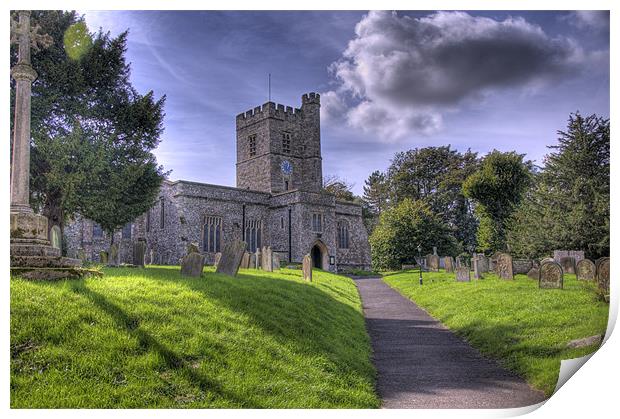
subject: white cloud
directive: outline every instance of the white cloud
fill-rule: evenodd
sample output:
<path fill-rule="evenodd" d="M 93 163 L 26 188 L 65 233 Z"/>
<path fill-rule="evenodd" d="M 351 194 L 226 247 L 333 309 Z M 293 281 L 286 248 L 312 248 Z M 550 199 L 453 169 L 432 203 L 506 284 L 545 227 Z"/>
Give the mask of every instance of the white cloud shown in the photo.
<path fill-rule="evenodd" d="M 453 109 L 463 100 L 503 88 L 534 86 L 557 80 L 577 70 L 583 59 L 583 53 L 578 45 L 566 38 L 549 36 L 538 26 L 530 23 L 519 17 L 499 21 L 484 17 L 477 17 L 461 12 L 438 12 L 422 18 L 401 17 L 394 12 L 369 12 L 355 27 L 355 38 L 350 41 L 341 58 L 329 67 L 338 84 L 337 88 L 327 93 L 326 115 L 340 114 L 350 126 L 378 134 L 383 141 L 395 141 L 413 133 L 432 133 L 440 128 L 443 114 L 449 109 Z M 348 102 L 351 107 L 346 113 L 342 107 Z"/>

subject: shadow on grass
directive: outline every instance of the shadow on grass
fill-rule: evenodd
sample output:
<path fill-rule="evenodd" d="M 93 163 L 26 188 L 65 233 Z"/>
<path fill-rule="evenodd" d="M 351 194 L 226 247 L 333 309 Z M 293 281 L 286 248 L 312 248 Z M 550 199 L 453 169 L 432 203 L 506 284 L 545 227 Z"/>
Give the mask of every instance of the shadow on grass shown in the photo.
<path fill-rule="evenodd" d="M 133 318 L 126 313 L 118 306 L 111 302 L 102 295 L 90 289 L 81 281 L 74 281 L 70 283 L 72 291 L 88 298 L 92 303 L 111 316 L 118 325 L 125 328 L 129 334 L 137 339 L 141 348 L 147 351 L 152 350 L 158 353 L 162 358 L 169 369 L 180 370 L 195 383 L 197 384 L 202 391 L 214 393 L 225 399 L 233 402 L 240 406 L 248 404 L 243 400 L 239 399 L 233 394 L 224 390 L 220 384 L 209 379 L 191 368 L 189 362 L 182 358 L 155 339 L 152 335 L 140 328 L 138 319 Z M 256 402 L 252 402 L 252 407 L 262 407 L 256 406 Z"/>

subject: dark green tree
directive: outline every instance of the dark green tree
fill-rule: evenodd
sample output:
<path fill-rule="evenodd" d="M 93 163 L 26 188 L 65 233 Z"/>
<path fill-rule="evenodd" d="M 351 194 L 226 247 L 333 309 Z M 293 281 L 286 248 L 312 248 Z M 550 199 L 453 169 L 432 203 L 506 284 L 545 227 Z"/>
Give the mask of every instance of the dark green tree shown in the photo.
<path fill-rule="evenodd" d="M 370 211 L 378 216 L 382 211 L 386 209 L 389 201 L 389 186 L 386 174 L 376 169 L 367 179 L 363 188 L 364 193 L 363 195 L 363 199 L 367 204 Z"/>
<path fill-rule="evenodd" d="M 473 199 L 477 203 L 476 210 L 480 222 L 477 233 L 478 250 L 486 252 L 506 249 L 506 225 L 508 218 L 514 211 L 531 180 L 531 162 L 523 162 L 523 155 L 512 152 L 503 153 L 495 150 L 483 158 L 480 168 L 466 179 L 463 185 L 463 191 L 466 197 Z"/>
<path fill-rule="evenodd" d="M 397 205 L 384 211 L 380 216 L 379 221 L 370 238 L 373 269 L 399 269 L 402 263 L 413 262 L 418 254 L 417 247 L 421 246 L 423 255 L 432 251 L 432 247 L 436 246 L 441 254 L 448 255 L 459 255 L 461 248 L 453 236 L 450 228 L 431 209 L 424 201 L 406 198 Z"/>
<path fill-rule="evenodd" d="M 83 19 L 74 12 L 52 11 L 34 11 L 31 20 L 54 40 L 50 48 L 32 51 L 32 63 L 39 75 L 33 86 L 32 109 L 31 202 L 50 219 L 50 223 L 63 226 L 65 219 L 78 213 L 92 219 L 111 232 L 142 213 L 151 206 L 165 173 L 156 163 L 152 151 L 158 145 L 163 127 L 163 109 L 165 98 L 155 99 L 152 92 L 142 95 L 133 88 L 129 80 L 130 70 L 125 58 L 127 31 L 114 38 L 100 30 L 95 34 L 89 33 Z M 17 61 L 17 48 L 11 46 L 11 66 Z M 14 111 L 14 82 L 11 81 L 11 117 Z"/>
<path fill-rule="evenodd" d="M 469 150 L 462 154 L 448 146 L 429 147 L 401 152 L 396 154 L 388 170 L 387 175 L 391 202 L 397 203 L 405 199 L 424 200 L 430 207 L 452 229 L 453 234 L 466 250 L 475 245 L 477 222 L 474 216 L 471 202 L 463 193 L 462 186 L 465 179 L 475 171 L 478 165 L 477 154 Z"/>
<path fill-rule="evenodd" d="M 584 250 L 588 257 L 595 258 L 609 255 L 610 185 L 610 121 L 595 115 L 584 117 L 576 113 L 569 116 L 567 130 L 558 132 L 558 144 L 548 147 L 555 151 L 546 156 L 544 169 L 537 179 L 535 186 L 526 196 L 510 225 L 509 242 L 512 248 L 525 255 L 534 257 L 550 253 L 555 249 L 573 249 Z"/>

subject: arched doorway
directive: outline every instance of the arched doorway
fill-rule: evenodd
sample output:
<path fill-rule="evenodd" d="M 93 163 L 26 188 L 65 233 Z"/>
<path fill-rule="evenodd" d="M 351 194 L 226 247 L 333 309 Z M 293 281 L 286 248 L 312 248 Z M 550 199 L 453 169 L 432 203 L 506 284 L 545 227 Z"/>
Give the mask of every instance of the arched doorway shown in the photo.
<path fill-rule="evenodd" d="M 319 240 L 317 240 L 311 249 L 310 254 L 312 261 L 312 266 L 319 269 L 328 270 L 329 262 L 328 250 L 325 244 Z"/>

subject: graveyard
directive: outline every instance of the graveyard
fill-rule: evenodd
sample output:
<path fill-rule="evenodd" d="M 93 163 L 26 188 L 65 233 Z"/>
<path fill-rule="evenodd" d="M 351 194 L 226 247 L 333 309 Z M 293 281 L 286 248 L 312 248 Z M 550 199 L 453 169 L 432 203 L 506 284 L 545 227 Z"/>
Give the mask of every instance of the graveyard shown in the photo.
<path fill-rule="evenodd" d="M 564 274 L 564 289 L 540 289 L 538 282 L 523 274 L 516 274 L 512 280 L 501 279 L 495 272 L 485 273 L 483 279 L 461 282 L 455 281 L 455 274 L 443 270 L 423 273 L 424 286 L 418 284 L 418 269 L 404 271 L 388 272 L 383 275 L 384 281 L 404 296 L 413 300 L 430 314 L 483 354 L 525 378 L 530 385 L 544 391 L 549 397 L 556 386 L 561 360 L 581 357 L 598 349 L 601 337 L 606 331 L 609 305 L 597 298 L 597 285 L 592 281 L 577 280 L 575 274 Z M 585 347 L 573 341 L 595 336 Z"/>
<path fill-rule="evenodd" d="M 103 268 L 104 277 L 54 282 L 39 282 L 13 278 L 11 284 L 11 408 L 136 408 L 153 407 L 284 408 L 372 408 L 380 406 L 374 390 L 374 373 L 359 297 L 352 279 L 316 270 L 311 284 L 302 279 L 300 270 L 283 269 L 277 272 L 241 269 L 236 279 L 219 273 L 210 265 L 199 278 L 181 276 L 178 266 L 149 266 L 145 268 Z"/>

